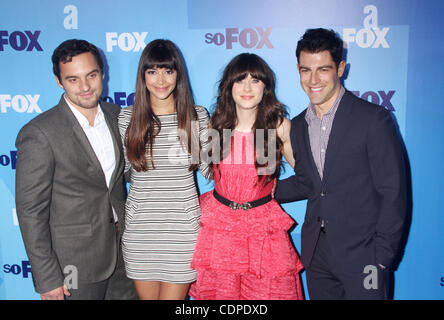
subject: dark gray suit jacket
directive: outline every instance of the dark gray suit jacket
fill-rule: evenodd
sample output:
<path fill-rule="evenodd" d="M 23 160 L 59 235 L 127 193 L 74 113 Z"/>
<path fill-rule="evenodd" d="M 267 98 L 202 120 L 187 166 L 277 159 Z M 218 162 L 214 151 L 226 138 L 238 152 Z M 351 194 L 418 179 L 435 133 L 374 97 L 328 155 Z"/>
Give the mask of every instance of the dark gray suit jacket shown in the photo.
<path fill-rule="evenodd" d="M 58 105 L 36 117 L 21 129 L 16 140 L 17 152 L 16 181 L 16 206 L 19 223 L 26 249 L 31 264 L 34 283 L 37 292 L 44 293 L 61 286 L 64 280 L 64 271 L 66 266 L 76 266 L 78 273 L 78 281 L 82 283 L 98 282 L 109 278 L 115 269 L 119 245 L 119 237 L 116 233 L 112 210 L 114 208 L 122 228 L 124 219 L 124 205 L 126 192 L 123 176 L 124 160 L 117 121 L 120 110 L 118 106 L 104 102 L 100 104 L 112 136 L 114 144 L 116 164 L 108 189 L 102 168 L 82 128 L 62 96 Z"/>
<path fill-rule="evenodd" d="M 305 267 L 309 267 L 316 245 L 322 221 L 326 224 L 326 236 L 337 265 L 343 270 L 362 273 L 365 266 L 381 264 L 390 269 L 399 250 L 407 212 L 406 171 L 402 144 L 391 115 L 386 109 L 363 100 L 346 91 L 338 107 L 333 123 L 326 154 L 324 171 L 322 181 L 319 175 L 311 151 L 307 123 L 305 119 L 306 110 L 292 120 L 291 140 L 295 161 L 295 175 L 280 181 L 277 186 L 275 197 L 280 203 L 308 198 L 307 208 L 301 235 L 301 258 Z"/>

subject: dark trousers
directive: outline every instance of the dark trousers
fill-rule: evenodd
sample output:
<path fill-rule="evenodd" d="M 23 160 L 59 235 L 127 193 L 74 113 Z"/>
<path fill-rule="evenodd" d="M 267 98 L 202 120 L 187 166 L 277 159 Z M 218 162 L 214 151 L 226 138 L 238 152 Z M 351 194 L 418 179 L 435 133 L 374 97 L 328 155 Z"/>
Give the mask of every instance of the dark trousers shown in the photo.
<path fill-rule="evenodd" d="M 385 300 L 389 298 L 390 270 L 383 270 L 378 266 L 370 266 L 373 268 L 365 272 L 361 269 L 355 273 L 351 272 L 345 272 L 336 265 L 331 253 L 327 240 L 328 236 L 328 230 L 320 232 L 316 247 L 310 265 L 306 270 L 307 284 L 310 299 L 315 300 L 379 300 Z"/>
<path fill-rule="evenodd" d="M 65 300 L 137 300 L 138 296 L 135 288 L 134 283 L 131 279 L 127 278 L 125 269 L 121 250 L 120 250 L 115 270 L 111 277 L 103 281 L 95 283 L 78 283 L 78 289 L 70 289 L 71 296 L 65 296 Z"/>

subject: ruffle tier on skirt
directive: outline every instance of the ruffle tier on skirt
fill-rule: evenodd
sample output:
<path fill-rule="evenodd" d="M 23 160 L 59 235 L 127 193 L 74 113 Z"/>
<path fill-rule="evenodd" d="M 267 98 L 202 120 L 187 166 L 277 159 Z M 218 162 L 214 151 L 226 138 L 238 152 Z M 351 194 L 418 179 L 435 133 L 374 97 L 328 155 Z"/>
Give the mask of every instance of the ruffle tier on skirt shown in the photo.
<path fill-rule="evenodd" d="M 288 236 L 288 230 L 294 223 L 291 217 L 286 214 L 274 200 L 264 205 L 248 210 L 232 210 L 215 199 L 211 191 L 201 196 L 200 200 L 202 209 L 201 226 L 191 267 L 197 270 L 197 281 L 190 287 L 190 294 L 194 299 L 213 300 L 241 300 L 245 299 L 252 300 L 303 299 L 299 273 L 304 268 Z"/>

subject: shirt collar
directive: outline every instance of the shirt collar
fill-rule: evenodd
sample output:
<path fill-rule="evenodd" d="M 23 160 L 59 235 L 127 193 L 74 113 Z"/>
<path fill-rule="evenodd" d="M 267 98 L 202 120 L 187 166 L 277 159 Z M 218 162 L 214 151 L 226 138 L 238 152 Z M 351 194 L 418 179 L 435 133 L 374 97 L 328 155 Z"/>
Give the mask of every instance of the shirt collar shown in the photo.
<path fill-rule="evenodd" d="M 341 84 L 341 88 L 338 96 L 332 106 L 324 116 L 327 115 L 334 115 L 345 92 L 345 90 L 343 86 Z M 305 117 L 306 122 L 310 125 L 313 120 L 319 119 L 316 114 L 314 106 L 310 103 L 307 109 L 307 111 Z"/>
<path fill-rule="evenodd" d="M 64 99 L 78 121 L 81 127 L 84 129 L 91 127 L 87 118 L 79 111 L 67 100 L 64 94 Z M 97 106 L 97 111 L 94 122 L 94 126 L 96 126 L 101 123 L 104 119 L 104 115 L 102 111 L 99 102 Z"/>

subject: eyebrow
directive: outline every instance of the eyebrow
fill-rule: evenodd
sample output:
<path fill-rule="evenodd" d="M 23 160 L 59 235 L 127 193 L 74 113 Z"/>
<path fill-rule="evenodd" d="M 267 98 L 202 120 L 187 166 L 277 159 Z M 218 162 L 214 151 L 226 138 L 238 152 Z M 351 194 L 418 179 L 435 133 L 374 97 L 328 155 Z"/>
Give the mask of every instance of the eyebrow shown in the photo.
<path fill-rule="evenodd" d="M 95 69 L 91 71 L 86 74 L 86 76 L 87 76 L 93 73 L 100 73 L 100 70 L 99 69 Z M 76 75 L 68 75 L 63 78 L 66 79 L 78 78 L 78 76 Z"/>
<path fill-rule="evenodd" d="M 328 65 L 323 65 L 315 68 L 318 69 L 327 68 L 331 69 L 335 67 L 334 66 L 330 64 Z M 312 68 L 305 66 L 301 65 L 300 64 L 299 69 L 310 69 Z"/>

